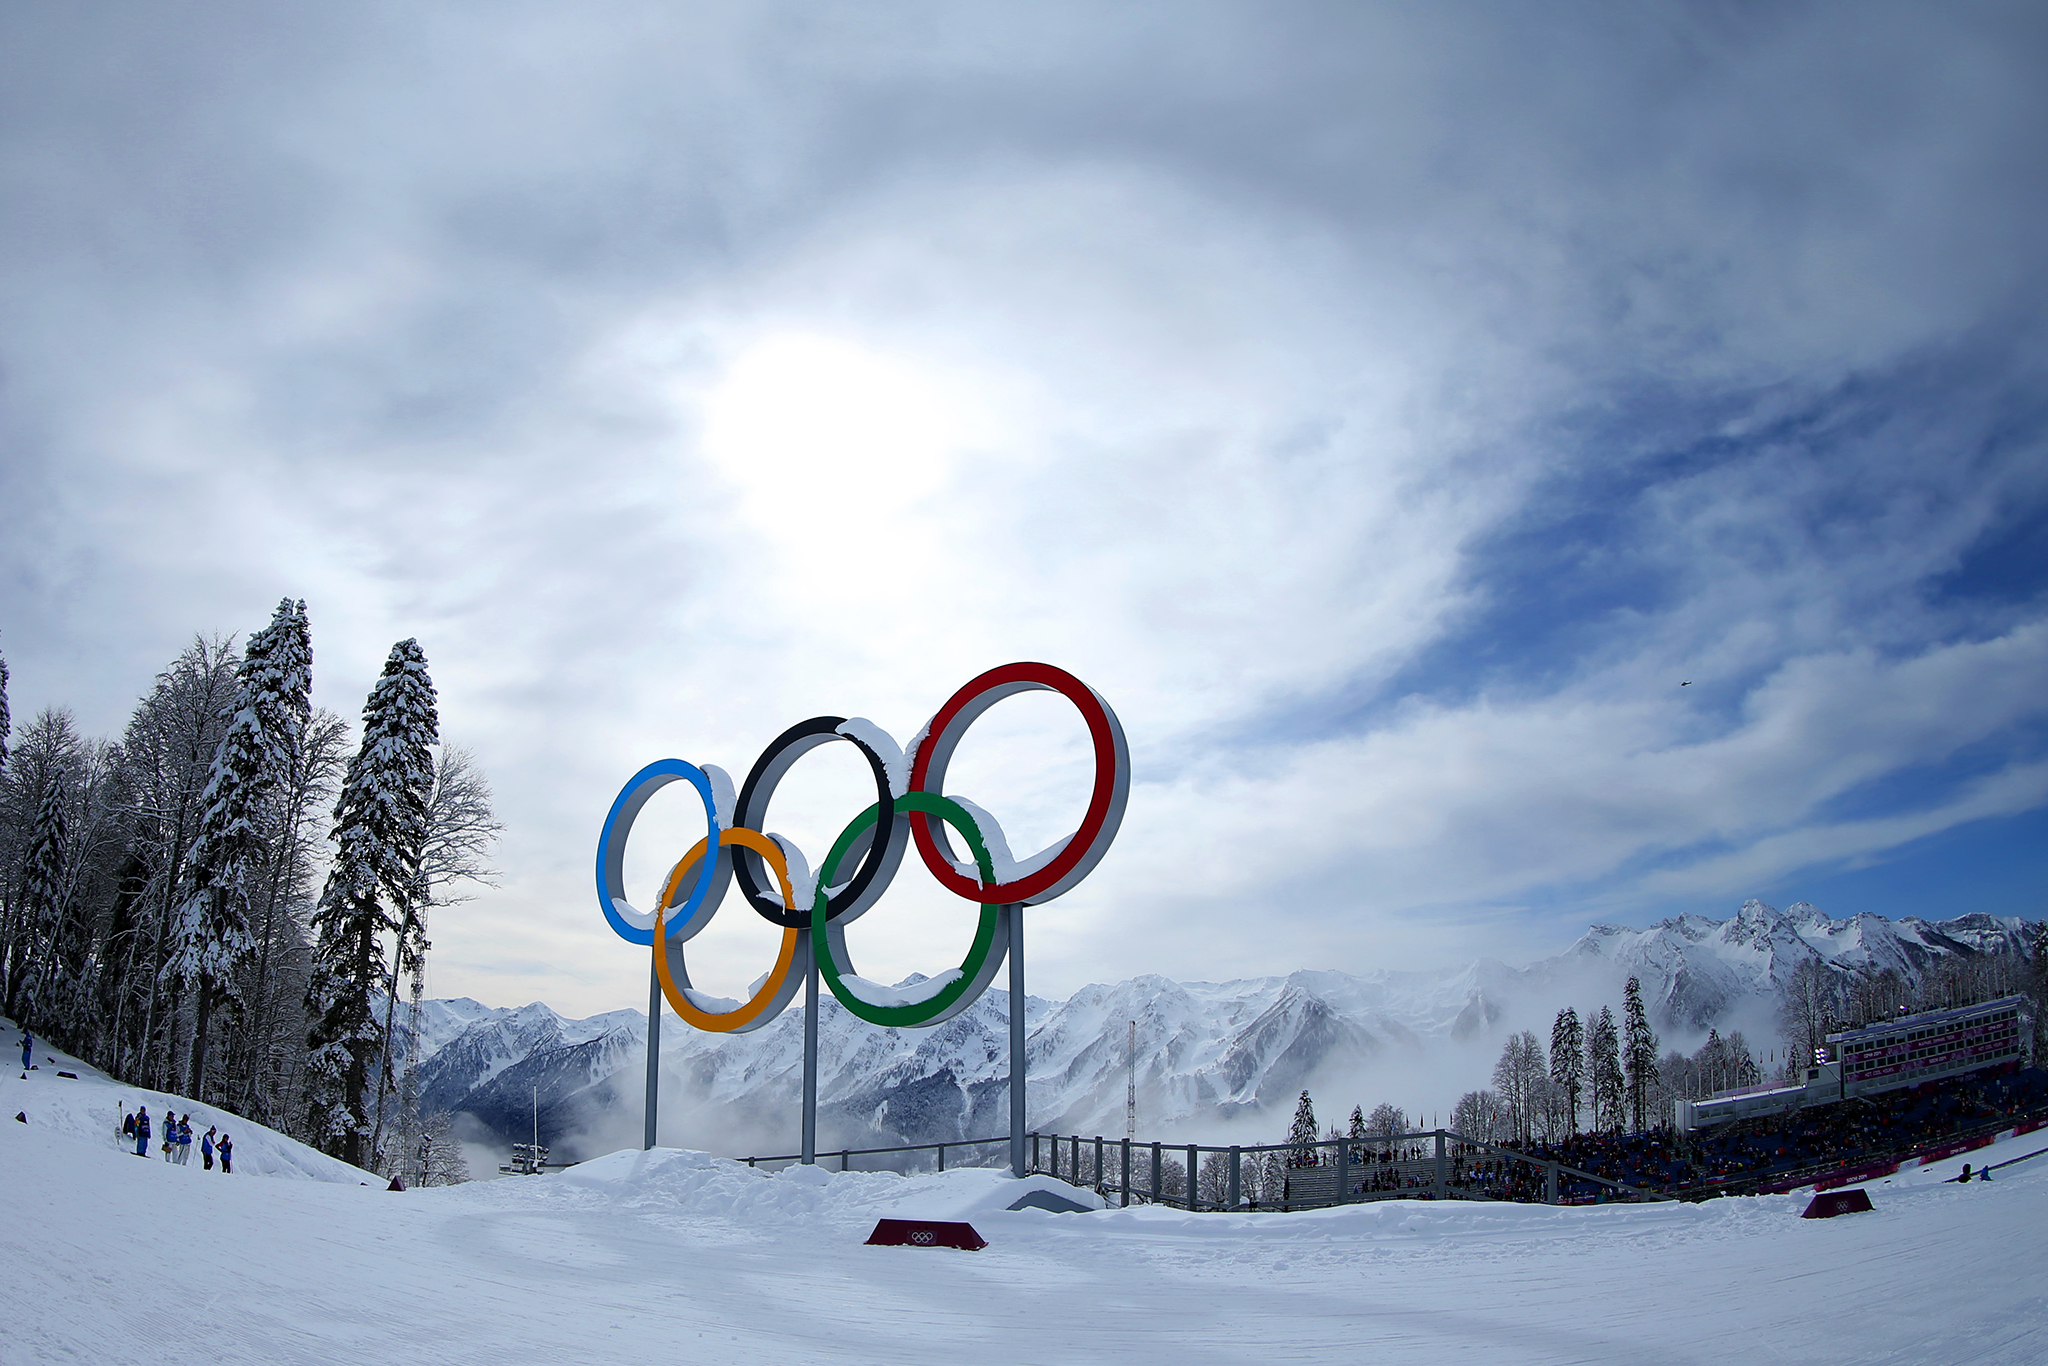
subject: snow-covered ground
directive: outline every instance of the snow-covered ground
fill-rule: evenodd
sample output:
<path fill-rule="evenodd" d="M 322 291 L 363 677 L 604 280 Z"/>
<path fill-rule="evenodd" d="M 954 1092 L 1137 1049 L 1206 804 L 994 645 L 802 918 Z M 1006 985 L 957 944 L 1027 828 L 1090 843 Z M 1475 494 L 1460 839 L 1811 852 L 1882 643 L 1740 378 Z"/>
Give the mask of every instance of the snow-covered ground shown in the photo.
<path fill-rule="evenodd" d="M 2038 1362 L 2048 1359 L 2048 1304 L 2040 1271 L 2040 1229 L 2048 1223 L 2048 1155 L 2005 1169 L 1990 1186 L 1942 1184 L 1941 1177 L 2048 1145 L 2039 1133 L 1871 1184 L 1876 1213 L 1802 1222 L 1805 1195 L 1579 1209 L 1403 1201 L 1297 1214 L 1190 1215 L 1158 1208 L 1067 1214 L 1006 1210 L 1021 1188 L 985 1170 L 921 1177 L 797 1170 L 774 1175 L 689 1151 L 619 1152 L 560 1174 L 398 1194 L 352 1183 L 360 1174 L 249 1125 L 249 1159 L 233 1178 L 119 1154 L 109 1136 L 111 1082 L 58 1080 L 48 1066 L 23 1082 L 10 1067 L 1 1081 L 0 1362 L 378 1363 L 819 1362 L 1465 1362 Z M 967 1216 L 991 1243 L 979 1253 L 862 1246 L 877 1216 Z"/>
<path fill-rule="evenodd" d="M 10 1122 L 16 1113 L 27 1113 L 38 1132 L 54 1132 L 115 1154 L 121 1150 L 119 1131 L 124 1115 L 146 1106 L 152 1125 L 150 1160 L 167 1167 L 159 1149 L 166 1112 L 190 1117 L 194 1141 L 187 1171 L 203 1173 L 200 1138 L 211 1125 L 232 1137 L 235 1173 L 356 1184 L 372 1176 L 257 1123 L 186 1099 L 122 1084 L 37 1040 L 35 1048 L 36 1071 L 23 1073 L 19 1065 L 21 1031 L 12 1022 L 0 1017 L 0 1062 L 0 1118 Z M 141 1165 L 130 1142 L 127 1146 L 128 1162 Z M 76 1080 L 58 1075 L 64 1071 L 76 1073 Z"/>

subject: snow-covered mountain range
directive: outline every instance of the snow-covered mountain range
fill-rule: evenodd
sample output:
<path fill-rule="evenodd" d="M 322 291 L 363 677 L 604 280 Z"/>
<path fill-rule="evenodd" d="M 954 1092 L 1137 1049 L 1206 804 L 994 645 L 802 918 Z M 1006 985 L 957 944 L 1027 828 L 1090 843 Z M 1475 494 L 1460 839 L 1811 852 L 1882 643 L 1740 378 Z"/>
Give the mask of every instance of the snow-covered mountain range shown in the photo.
<path fill-rule="evenodd" d="M 1155 975 L 1083 988 L 1065 1001 L 1026 999 L 1031 1126 L 1055 1132 L 1122 1134 L 1127 1078 L 1135 1073 L 1141 1136 L 1168 1137 L 1243 1131 L 1251 1142 L 1286 1122 L 1299 1090 L 1316 1086 L 1342 1109 L 1387 1098 L 1414 1111 L 1447 1110 L 1458 1093 L 1484 1084 L 1501 1039 L 1516 1028 L 1540 1031 L 1561 1006 L 1619 1006 L 1624 979 L 1639 976 L 1656 1025 L 1669 1042 L 1687 1047 L 1711 1026 L 1747 1028 L 1766 1036 L 1775 993 L 1801 960 L 1818 959 L 1855 973 L 1893 969 L 1913 983 L 1943 958 L 2023 951 L 2028 922 L 1978 913 L 1940 922 L 1866 914 L 1835 921 L 1804 902 L 1782 911 L 1752 900 L 1727 921 L 1687 914 L 1641 929 L 1595 925 L 1564 953 L 1518 969 L 1488 958 L 1442 973 L 1307 971 L 1221 983 L 1179 983 Z M 423 1105 L 470 1116 L 469 1125 L 508 1141 L 525 1137 L 533 1125 L 566 1156 L 585 1157 L 640 1141 L 647 1020 L 631 1008 L 573 1021 L 538 1003 L 499 1010 L 465 999 L 425 1003 L 419 1078 Z M 996 1134 L 1006 1125 L 1008 993 L 993 989 L 968 1011 L 932 1031 L 884 1030 L 858 1022 L 827 996 L 820 1017 L 820 1143 L 829 1148 L 954 1140 Z M 714 1037 L 667 1020 L 662 1037 L 661 1138 L 733 1154 L 791 1151 L 800 1078 L 801 1011 L 795 1009 L 753 1034 Z"/>

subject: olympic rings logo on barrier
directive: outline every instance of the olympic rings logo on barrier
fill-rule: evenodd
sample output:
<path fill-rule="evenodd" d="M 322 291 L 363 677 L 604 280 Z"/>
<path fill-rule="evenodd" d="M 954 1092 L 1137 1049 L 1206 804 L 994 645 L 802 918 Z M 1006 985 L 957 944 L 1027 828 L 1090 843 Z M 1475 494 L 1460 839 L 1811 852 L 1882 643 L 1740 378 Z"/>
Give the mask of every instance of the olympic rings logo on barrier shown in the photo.
<path fill-rule="evenodd" d="M 1077 677 L 1047 664 L 1015 663 L 988 671 L 967 683 L 943 705 L 905 753 L 886 732 L 862 718 L 816 717 L 785 730 L 758 758 L 736 796 L 724 771 L 671 758 L 652 762 L 626 782 L 606 818 L 597 850 L 596 877 L 599 906 L 614 930 L 629 942 L 650 946 L 663 996 L 684 1021 L 709 1032 L 744 1032 L 767 1024 L 788 1005 L 807 969 L 805 951 L 815 952 L 821 980 L 853 1015 L 880 1026 L 927 1027 L 948 1020 L 979 998 L 1005 960 L 1012 907 L 1048 902 L 1077 886 L 1099 863 L 1118 831 L 1128 796 L 1129 758 L 1122 727 L 1105 701 Z M 1014 861 L 996 818 L 965 800 L 940 794 L 947 768 L 965 732 L 996 702 L 1031 689 L 1056 691 L 1076 705 L 1089 730 L 1096 765 L 1093 787 L 1079 829 L 1035 856 Z M 872 906 L 890 886 L 910 843 L 939 884 L 980 908 L 974 938 L 961 964 L 906 990 L 883 987 L 857 975 L 845 942 L 844 927 Z M 791 841 L 759 829 L 776 786 L 804 753 L 835 740 L 854 744 L 875 777 L 876 801 L 852 818 L 814 871 Z M 708 996 L 691 986 L 683 945 L 709 923 L 734 881 L 747 905 L 783 931 L 775 963 L 740 1004 Z M 689 783 L 702 803 L 708 833 L 672 867 L 652 912 L 638 910 L 623 895 L 623 854 L 637 815 L 655 792 L 677 780 Z M 966 844 L 967 858 L 957 856 L 948 831 Z"/>

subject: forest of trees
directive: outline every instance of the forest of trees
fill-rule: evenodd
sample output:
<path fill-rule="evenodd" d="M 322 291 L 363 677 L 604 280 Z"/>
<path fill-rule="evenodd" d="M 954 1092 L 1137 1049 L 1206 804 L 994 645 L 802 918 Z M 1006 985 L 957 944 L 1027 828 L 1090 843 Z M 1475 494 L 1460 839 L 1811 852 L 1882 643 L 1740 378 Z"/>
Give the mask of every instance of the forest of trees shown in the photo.
<path fill-rule="evenodd" d="M 418 1114 L 406 1065 L 420 1000 L 428 911 L 458 898 L 460 885 L 483 881 L 497 831 L 488 784 L 464 749 L 441 744 L 435 693 L 417 640 L 398 642 L 365 706 L 356 750 L 344 719 L 312 704 L 312 637 L 304 603 L 287 599 L 238 652 L 231 638 L 200 636 L 154 678 L 118 739 L 81 736 L 69 710 L 49 706 L 15 731 L 7 706 L 8 668 L 0 658 L 0 1011 L 123 1082 L 198 1100 L 275 1128 L 361 1166 L 435 1183 L 460 1173 L 445 1118 Z"/>

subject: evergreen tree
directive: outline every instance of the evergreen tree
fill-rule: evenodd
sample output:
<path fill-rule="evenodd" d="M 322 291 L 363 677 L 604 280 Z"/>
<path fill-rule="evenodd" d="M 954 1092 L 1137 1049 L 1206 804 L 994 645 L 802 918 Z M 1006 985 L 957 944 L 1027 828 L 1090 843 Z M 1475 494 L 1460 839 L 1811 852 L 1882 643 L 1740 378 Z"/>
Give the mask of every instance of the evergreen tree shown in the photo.
<path fill-rule="evenodd" d="M 282 600 L 268 627 L 252 635 L 239 671 L 232 718 L 211 766 L 200 829 L 188 861 L 191 893 L 181 909 L 166 971 L 191 992 L 196 1012 L 186 1091 L 198 1099 L 207 1097 L 207 1061 L 215 1007 L 224 1007 L 225 1026 L 237 1024 L 246 1004 L 245 983 L 258 946 L 251 928 L 252 911 L 268 882 L 275 795 L 284 776 L 292 770 L 310 707 L 311 657 L 304 605 Z"/>
<path fill-rule="evenodd" d="M 1618 1031 L 1611 1008 L 1603 1006 L 1587 1032 L 1587 1078 L 1591 1089 L 1594 1126 L 1595 1131 L 1618 1132 L 1625 1124 L 1626 1087 L 1620 1063 Z"/>
<path fill-rule="evenodd" d="M 8 758 L 8 740 L 11 729 L 11 721 L 8 703 L 8 694 L 9 671 L 4 656 L 0 656 L 0 777 L 4 777 Z"/>
<path fill-rule="evenodd" d="M 52 1018 L 58 1014 L 59 972 L 55 952 L 61 924 L 69 912 L 66 867 L 68 848 L 67 805 L 63 770 L 52 772 L 44 783 L 21 871 L 21 898 L 26 950 L 22 955 L 26 985 L 23 994 L 25 1022 L 48 1033 Z"/>
<path fill-rule="evenodd" d="M 1641 1132 L 1650 1127 L 1648 1122 L 1651 1098 L 1657 1087 L 1659 1039 L 1648 1023 L 1639 980 L 1631 975 L 1625 985 L 1624 1032 L 1622 1055 L 1627 1096 L 1633 1131 Z"/>
<path fill-rule="evenodd" d="M 1580 1103 L 1584 1085 L 1584 1033 L 1578 1014 L 1574 1008 L 1566 1007 L 1554 1019 L 1550 1051 L 1550 1076 L 1568 1134 L 1578 1132 Z"/>
<path fill-rule="evenodd" d="M 426 661 L 416 639 L 396 644 L 364 708 L 362 746 L 349 764 L 335 813 L 336 856 L 312 923 L 317 937 L 308 1004 L 314 1023 L 309 1036 L 313 1140 L 356 1166 L 374 1160 L 375 1111 L 388 1083 L 387 1048 L 397 977 L 421 951 L 415 916 L 434 767 L 430 746 L 438 737 L 438 715 Z M 394 936 L 396 960 L 388 969 L 381 935 Z M 374 996 L 385 993 L 386 1020 L 376 1019 Z"/>
<path fill-rule="evenodd" d="M 106 791 L 115 766 L 111 747 L 98 740 L 81 744 L 77 769 L 61 775 L 56 791 L 61 847 L 60 872 L 47 927 L 43 1024 L 54 1043 L 82 1056 L 93 1057 L 102 1031 L 93 1000 L 99 967 L 96 942 L 98 893 L 107 865 L 118 856 L 118 825 L 108 817 Z"/>
<path fill-rule="evenodd" d="M 1319 1132 L 1310 1093 L 1305 1089 L 1301 1092 L 1286 1142 L 1291 1146 L 1286 1163 L 1291 1167 L 1310 1167 L 1318 1165 L 1318 1151 L 1315 1146 Z"/>

